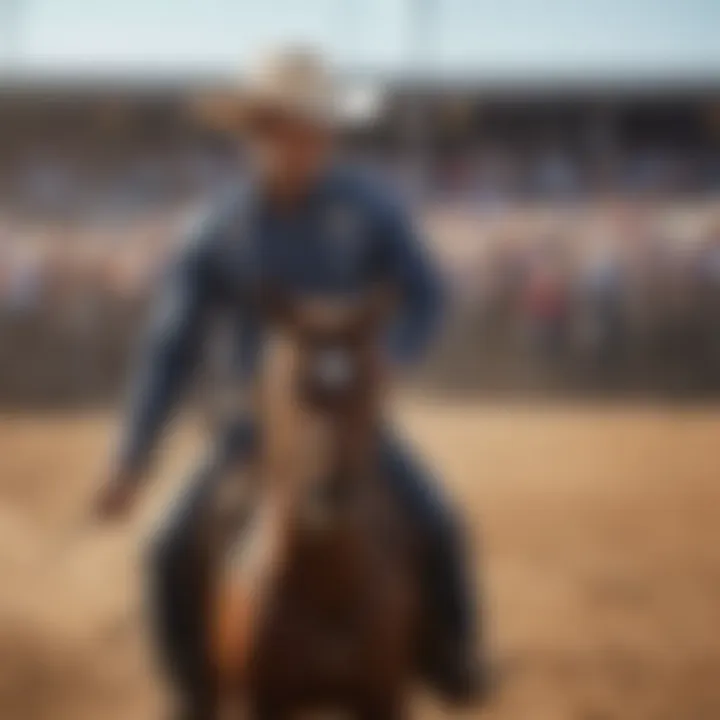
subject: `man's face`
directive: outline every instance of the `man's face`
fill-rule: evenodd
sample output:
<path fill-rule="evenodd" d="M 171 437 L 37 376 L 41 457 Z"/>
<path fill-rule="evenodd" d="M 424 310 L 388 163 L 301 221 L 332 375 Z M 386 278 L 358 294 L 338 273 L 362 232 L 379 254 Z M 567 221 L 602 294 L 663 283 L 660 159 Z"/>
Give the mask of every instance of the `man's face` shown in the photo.
<path fill-rule="evenodd" d="M 309 122 L 279 114 L 269 113 L 255 120 L 248 135 L 248 149 L 252 163 L 262 176 L 273 182 L 298 184 L 312 179 L 324 161 L 329 144 L 329 131 Z"/>

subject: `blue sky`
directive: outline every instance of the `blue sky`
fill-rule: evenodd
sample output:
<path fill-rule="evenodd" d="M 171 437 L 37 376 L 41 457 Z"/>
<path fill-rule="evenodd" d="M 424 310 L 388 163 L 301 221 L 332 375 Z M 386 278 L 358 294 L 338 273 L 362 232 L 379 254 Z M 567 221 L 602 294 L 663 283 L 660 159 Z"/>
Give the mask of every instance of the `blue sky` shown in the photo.
<path fill-rule="evenodd" d="M 16 31 L 0 17 L 0 58 L 12 57 L 30 68 L 78 72 L 112 70 L 131 73 L 144 72 L 225 71 L 241 66 L 258 49 L 295 39 L 319 44 L 343 64 L 396 72 L 407 67 L 410 50 L 410 7 L 414 2 L 427 3 L 431 29 L 425 63 L 437 74 L 485 76 L 592 76 L 609 77 L 682 75 L 720 77 L 720 0 L 0 0 L 17 8 Z"/>

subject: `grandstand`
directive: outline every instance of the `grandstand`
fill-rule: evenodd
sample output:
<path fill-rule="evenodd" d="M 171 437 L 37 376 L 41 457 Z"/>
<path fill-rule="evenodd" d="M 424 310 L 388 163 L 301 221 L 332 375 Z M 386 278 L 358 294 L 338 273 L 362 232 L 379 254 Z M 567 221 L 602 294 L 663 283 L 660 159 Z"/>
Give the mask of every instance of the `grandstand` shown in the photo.
<path fill-rule="evenodd" d="M 392 171 L 401 169 L 403 159 L 416 148 L 407 146 L 421 102 L 423 142 L 430 164 L 430 189 L 445 198 L 460 197 L 481 200 L 501 195 L 512 199 L 574 197 L 601 190 L 703 193 L 720 189 L 720 104 L 717 90 L 705 85 L 634 86 L 605 84 L 487 87 L 464 84 L 427 83 L 421 86 L 399 79 L 384 85 L 382 112 L 375 122 L 349 132 L 351 145 Z M 0 94 L 0 179 L 3 201 L 38 211 L 71 207 L 86 192 L 112 194 L 132 206 L 175 199 L 197 192 L 230 173 L 234 159 L 229 140 L 202 123 L 192 99 L 224 89 L 219 85 L 195 80 L 172 85 L 85 83 L 6 85 Z"/>

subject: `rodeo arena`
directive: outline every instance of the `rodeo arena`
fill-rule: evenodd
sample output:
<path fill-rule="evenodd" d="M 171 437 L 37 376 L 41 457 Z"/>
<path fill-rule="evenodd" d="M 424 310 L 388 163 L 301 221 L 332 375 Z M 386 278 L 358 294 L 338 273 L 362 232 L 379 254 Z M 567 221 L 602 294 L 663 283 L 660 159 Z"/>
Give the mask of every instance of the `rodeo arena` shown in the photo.
<path fill-rule="evenodd" d="M 718 506 L 720 491 L 720 77 L 560 79 L 534 82 L 386 75 L 347 78 L 358 85 L 355 114 L 343 130 L 343 149 L 353 162 L 383 177 L 408 202 L 444 275 L 449 301 L 441 339 L 394 399 L 399 420 L 464 516 L 484 590 L 498 690 L 487 708 L 454 710 L 419 692 L 414 717 L 546 720 L 715 720 L 720 717 L 720 610 Z M 212 123 L 213 101 L 228 91 L 225 80 L 191 73 L 171 79 L 49 75 L 0 76 L 0 718 L 10 720 L 85 720 L 165 717 L 168 698 L 146 631 L 141 548 L 165 506 L 174 498 L 215 420 L 216 405 L 233 393 L 221 331 L 191 398 L 159 456 L 143 507 L 127 520 L 101 528 L 87 514 L 117 436 L 130 367 L 157 287 L 193 216 L 247 172 L 235 140 Z"/>

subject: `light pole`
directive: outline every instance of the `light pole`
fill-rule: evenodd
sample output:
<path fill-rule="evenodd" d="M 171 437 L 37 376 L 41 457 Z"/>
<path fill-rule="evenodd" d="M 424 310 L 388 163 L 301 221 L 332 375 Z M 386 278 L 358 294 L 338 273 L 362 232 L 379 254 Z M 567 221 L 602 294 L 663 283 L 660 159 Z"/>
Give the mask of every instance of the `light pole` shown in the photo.
<path fill-rule="evenodd" d="M 405 128 L 411 165 L 413 192 L 419 199 L 426 190 L 429 165 L 431 158 L 430 135 L 431 131 L 427 88 L 430 81 L 432 52 L 432 28 L 436 13 L 436 0 L 409 0 L 408 68 L 407 72 L 411 88 L 410 100 L 406 112 Z"/>

